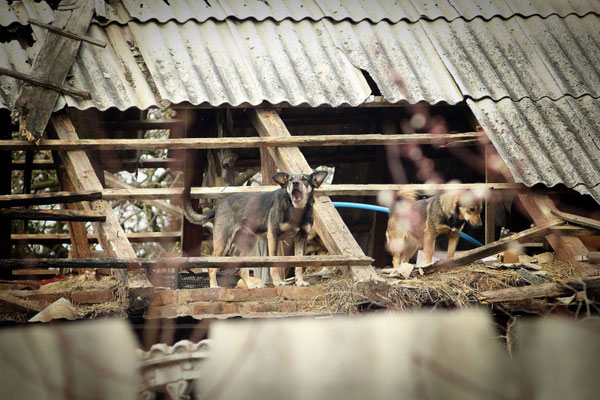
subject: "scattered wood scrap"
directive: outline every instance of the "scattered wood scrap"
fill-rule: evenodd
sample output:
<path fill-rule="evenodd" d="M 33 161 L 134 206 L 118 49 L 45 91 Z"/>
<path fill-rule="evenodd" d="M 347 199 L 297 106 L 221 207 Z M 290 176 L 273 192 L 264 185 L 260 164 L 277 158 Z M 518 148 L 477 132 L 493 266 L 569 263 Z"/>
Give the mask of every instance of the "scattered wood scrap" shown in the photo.
<path fill-rule="evenodd" d="M 430 273 L 444 270 L 468 265 L 483 258 L 497 254 L 513 246 L 522 244 L 544 235 L 551 231 L 552 227 L 562 224 L 562 220 L 556 219 L 545 225 L 534 227 L 521 232 L 488 244 L 463 253 L 457 257 L 438 261 L 428 267 L 423 267 L 424 273 Z"/>
<path fill-rule="evenodd" d="M 594 289 L 600 288 L 600 275 L 595 277 L 574 279 L 564 283 L 558 282 L 554 282 L 536 285 L 517 287 L 513 287 L 504 289 L 489 291 L 479 293 L 477 297 L 484 304 L 513 301 L 521 301 L 538 298 L 555 297 L 573 294 L 583 290 Z"/>
<path fill-rule="evenodd" d="M 569 222 L 573 224 L 590 228 L 597 230 L 600 230 L 600 221 L 590 218 L 568 213 L 556 210 L 552 210 L 552 214 L 561 219 L 565 221 Z"/>

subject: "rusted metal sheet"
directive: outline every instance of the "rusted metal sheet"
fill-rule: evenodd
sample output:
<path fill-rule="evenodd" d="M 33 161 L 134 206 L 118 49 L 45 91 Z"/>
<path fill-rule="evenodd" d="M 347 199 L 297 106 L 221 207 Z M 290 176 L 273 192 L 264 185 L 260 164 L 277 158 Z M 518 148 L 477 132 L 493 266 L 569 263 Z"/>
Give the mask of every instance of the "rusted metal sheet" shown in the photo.
<path fill-rule="evenodd" d="M 569 16 L 563 18 L 552 16 L 546 19 L 535 17 L 528 18 L 514 17 L 507 20 L 495 19 L 488 22 L 478 19 L 468 22 L 457 20 L 450 23 L 442 20 L 423 23 L 427 33 L 464 95 L 473 99 L 490 98 L 497 100 L 507 97 L 516 100 L 528 97 L 534 100 L 546 97 L 558 99 L 566 95 L 577 97 L 588 94 L 596 97 L 600 96 L 600 35 L 600 18 L 594 14 L 585 17 Z"/>
<path fill-rule="evenodd" d="M 600 100 L 587 96 L 577 99 L 566 97 L 558 100 L 543 99 L 536 102 L 526 99 L 516 102 L 506 99 L 497 102 L 487 99 L 476 101 L 468 100 L 469 106 L 509 168 L 516 181 L 531 186 L 540 183 L 550 187 L 562 184 L 581 193 L 593 196 L 596 201 L 600 202 L 600 118 Z"/>

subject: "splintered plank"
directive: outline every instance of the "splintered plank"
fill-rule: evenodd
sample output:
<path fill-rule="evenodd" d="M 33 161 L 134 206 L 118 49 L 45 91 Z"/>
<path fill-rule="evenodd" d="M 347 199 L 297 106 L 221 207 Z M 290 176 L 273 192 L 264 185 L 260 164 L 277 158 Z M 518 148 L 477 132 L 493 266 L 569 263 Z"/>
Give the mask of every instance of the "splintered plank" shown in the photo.
<path fill-rule="evenodd" d="M 163 259 L 113 258 L 90 258 L 86 259 L 58 258 L 0 259 L 0 268 L 71 268 L 75 269 L 84 268 L 105 268 L 133 270 L 137 269 L 160 268 L 178 268 L 182 269 L 197 268 L 218 268 L 223 269 L 269 267 L 311 267 L 334 266 L 344 266 L 369 267 L 373 261 L 370 257 L 364 256 L 332 255 L 321 255 L 317 256 L 255 256 L 233 257 L 221 256 L 199 257 L 172 257 Z"/>
<path fill-rule="evenodd" d="M 573 224 L 590 228 L 597 230 L 600 230 L 600 221 L 590 218 L 573 214 L 568 213 L 559 211 L 555 209 L 551 210 L 553 215 Z"/>
<path fill-rule="evenodd" d="M 430 273 L 463 266 L 468 265 L 483 258 L 497 254 L 513 246 L 521 245 L 539 237 L 544 236 L 551 231 L 553 227 L 564 223 L 560 220 L 556 219 L 548 222 L 545 226 L 534 227 L 502 239 L 471 250 L 465 252 L 456 257 L 435 262 L 431 266 L 422 268 L 425 273 Z"/>
<path fill-rule="evenodd" d="M 554 282 L 542 284 L 519 287 L 513 287 L 502 289 L 482 292 L 478 294 L 478 300 L 484 304 L 513 301 L 522 301 L 531 299 L 562 296 L 572 294 L 584 290 L 600 288 L 600 277 L 592 277 L 588 278 L 581 278 L 564 283 Z"/>
<path fill-rule="evenodd" d="M 125 258 L 129 259 L 136 258 L 136 254 L 112 209 L 109 203 L 103 199 L 84 203 L 84 209 L 100 211 L 106 215 L 106 221 L 102 223 L 94 223 L 93 225 L 103 249 L 110 257 Z M 58 152 L 67 174 L 76 190 L 86 190 L 101 191 L 103 188 L 87 155 L 84 151 Z M 70 120 L 67 116 L 61 114 L 52 117 L 49 126 L 49 132 L 62 140 L 77 140 L 78 137 Z M 121 277 L 125 280 L 130 288 L 143 288 L 152 286 L 145 274 L 140 271 L 128 271 L 126 274 L 122 272 Z"/>
<path fill-rule="evenodd" d="M 316 230 L 330 254 L 350 255 L 364 258 L 364 253 L 352 235 L 328 197 L 322 196 L 315 199 L 314 207 L 315 225 Z M 253 124 L 261 137 L 292 137 L 276 110 L 252 109 L 250 113 Z M 268 150 L 275 163 L 280 169 L 289 173 L 313 173 L 312 169 L 298 148 L 273 148 L 269 147 Z M 371 265 L 364 267 L 351 267 L 353 277 L 358 281 L 377 279 L 377 274 Z"/>
<path fill-rule="evenodd" d="M 41 140 L 59 95 L 57 91 L 25 83 L 22 87 L 12 113 L 13 120 L 18 120 L 21 134 L 33 141 Z M 59 85 L 63 84 L 72 65 L 81 43 L 80 41 L 65 37 L 49 31 L 31 69 L 31 74 L 39 79 Z M 87 0 L 79 0 L 67 10 L 54 10 L 55 16 L 52 26 L 56 28 L 63 29 L 77 35 L 85 34 L 92 18 L 94 9 L 94 2 Z"/>
<path fill-rule="evenodd" d="M 21 209 L 13 209 L 0 209 L 0 219 L 19 220 L 32 220 L 55 221 L 80 221 L 103 222 L 107 219 L 105 215 L 101 210 L 70 210 L 66 209 L 54 210 L 43 210 Z"/>
<path fill-rule="evenodd" d="M 76 192 L 62 191 L 60 192 L 47 192 L 32 194 L 22 194 L 0 195 L 0 207 L 21 207 L 37 205 L 47 205 L 61 203 L 73 203 L 77 202 L 98 200 L 102 198 L 102 191 L 88 191 Z"/>

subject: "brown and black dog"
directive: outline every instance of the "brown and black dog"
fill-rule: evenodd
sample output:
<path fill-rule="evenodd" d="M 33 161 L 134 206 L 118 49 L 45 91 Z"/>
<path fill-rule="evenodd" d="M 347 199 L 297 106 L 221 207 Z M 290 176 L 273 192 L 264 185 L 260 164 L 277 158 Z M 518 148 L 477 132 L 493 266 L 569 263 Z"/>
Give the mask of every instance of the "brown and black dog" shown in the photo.
<path fill-rule="evenodd" d="M 393 257 L 393 267 L 398 269 L 401 263 L 406 262 L 422 247 L 424 251 L 424 263 L 429 265 L 432 261 L 437 235 L 448 234 L 448 258 L 453 258 L 461 232 L 467 222 L 474 227 L 481 227 L 481 220 L 482 202 L 472 192 L 462 191 L 446 193 L 417 201 L 415 193 L 408 191 L 398 191 L 395 196 L 395 201 L 391 208 L 386 235 L 388 249 Z"/>

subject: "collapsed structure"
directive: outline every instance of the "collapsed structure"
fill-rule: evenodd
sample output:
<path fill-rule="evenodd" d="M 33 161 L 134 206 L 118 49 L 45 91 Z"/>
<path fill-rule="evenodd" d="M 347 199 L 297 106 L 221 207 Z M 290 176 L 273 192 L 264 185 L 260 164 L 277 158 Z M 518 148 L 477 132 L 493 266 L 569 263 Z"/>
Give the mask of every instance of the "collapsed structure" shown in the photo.
<path fill-rule="evenodd" d="M 460 189 L 486 190 L 498 195 L 486 204 L 485 246 L 437 263 L 424 273 L 462 266 L 544 236 L 558 257 L 571 263 L 574 278 L 590 273 L 583 260 L 595 259 L 598 242 L 580 237 L 597 235 L 598 220 L 559 211 L 549 193 L 561 193 L 567 206 L 578 203 L 583 210 L 597 210 L 600 194 L 599 116 L 600 4 L 572 0 L 567 6 L 539 1 L 417 3 L 300 1 L 292 5 L 282 1 L 85 1 L 53 3 L 3 0 L 1 25 L 7 41 L 0 43 L 0 102 L 3 131 L 0 152 L 25 151 L 25 161 L 2 156 L 2 225 L 3 283 L 12 291 L 0 294 L 4 304 L 21 309 L 40 311 L 57 298 L 66 296 L 76 304 L 97 304 L 127 297 L 129 313 L 145 312 L 148 317 L 257 315 L 267 313 L 323 312 L 330 300 L 317 287 L 250 290 L 158 289 L 149 271 L 206 267 L 291 266 L 348 266 L 354 280 L 363 283 L 353 290 L 375 305 L 390 297 L 390 288 L 380 289 L 382 279 L 374 267 L 388 264 L 383 239 L 387 216 L 336 210 L 330 196 L 373 197 L 387 191 L 410 187 L 421 194 Z M 237 166 L 259 170 L 268 178 L 278 169 L 292 173 L 307 172 L 320 165 L 335 167 L 335 181 L 316 191 L 315 228 L 326 254 L 295 258 L 212 258 L 201 252 L 208 233 L 183 221 L 180 231 L 126 233 L 109 201 L 146 201 L 174 216 L 181 210 L 168 200 L 179 200 L 182 186 L 135 189 L 120 182 L 110 173 L 141 168 L 184 169 L 184 152 L 188 152 L 184 180 L 195 186 L 192 197 L 216 199 L 232 192 L 273 189 L 232 186 L 225 179 L 200 188 L 210 178 L 198 171 L 232 169 L 219 154 L 211 165 L 206 150 L 234 149 Z M 46 293 L 15 287 L 10 271 L 25 268 L 111 268 L 127 288 L 125 293 L 117 286 Z M 9 256 L 14 243 L 65 243 L 71 243 L 71 259 L 14 259 Z M 535 224 L 517 223 L 520 233 L 501 239 L 496 221 L 508 197 L 514 195 Z M 69 237 L 10 232 L 12 219 L 68 221 Z M 180 241 L 183 257 L 139 260 L 132 241 Z M 56 169 L 61 192 L 31 193 L 32 169 Z M 24 195 L 11 194 L 11 170 L 23 170 Z M 176 110 L 175 118 L 149 119 L 146 110 L 155 108 Z M 145 139 L 143 130 L 169 129 L 168 139 Z M 67 204 L 63 210 L 27 210 L 28 205 Z M 103 255 L 94 259 L 89 240 L 99 241 Z M 164 158 L 148 158 L 144 151 L 167 149 Z M 537 296 L 571 294 L 560 286 Z M 35 160 L 35 153 L 51 151 L 51 159 Z M 89 235 L 83 222 L 92 222 L 95 236 Z M 18 124 L 19 134 L 12 135 L 11 119 Z M 580 290 L 597 284 L 591 277 Z M 399 289 L 421 284 L 400 282 Z"/>

